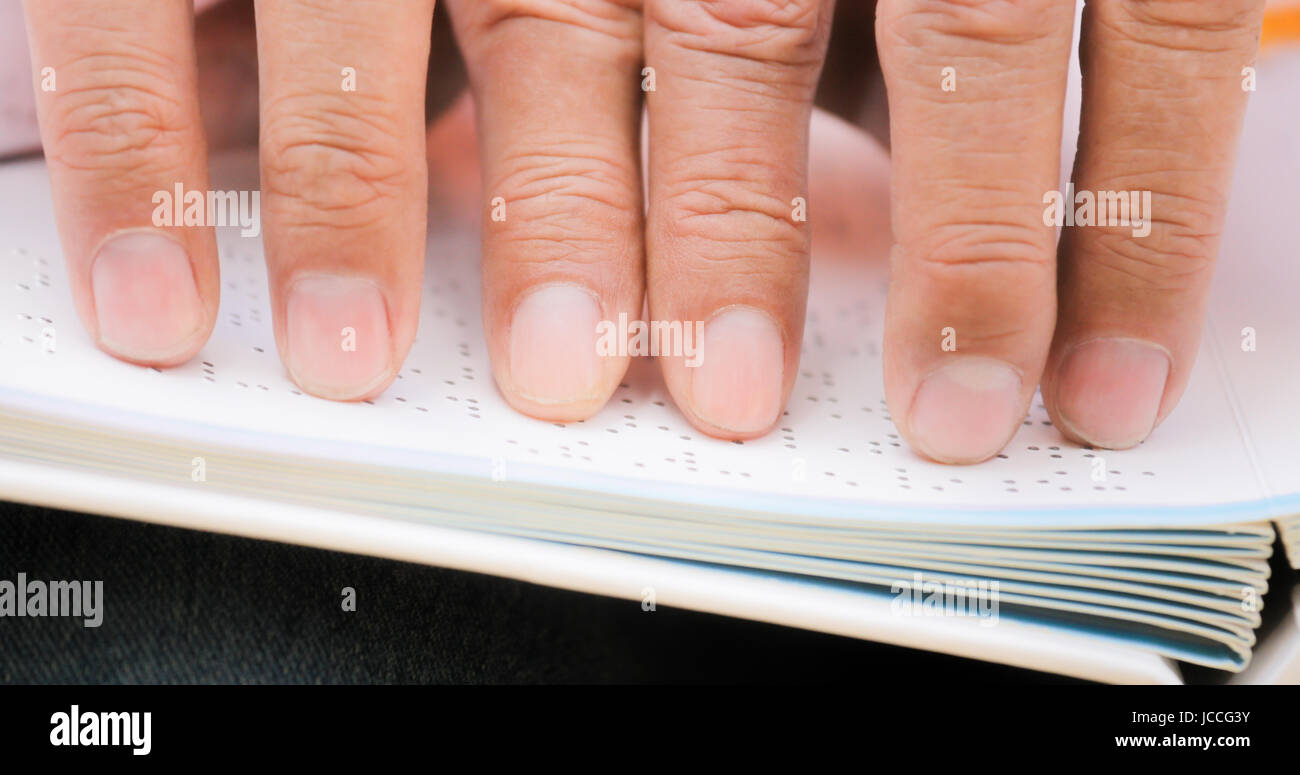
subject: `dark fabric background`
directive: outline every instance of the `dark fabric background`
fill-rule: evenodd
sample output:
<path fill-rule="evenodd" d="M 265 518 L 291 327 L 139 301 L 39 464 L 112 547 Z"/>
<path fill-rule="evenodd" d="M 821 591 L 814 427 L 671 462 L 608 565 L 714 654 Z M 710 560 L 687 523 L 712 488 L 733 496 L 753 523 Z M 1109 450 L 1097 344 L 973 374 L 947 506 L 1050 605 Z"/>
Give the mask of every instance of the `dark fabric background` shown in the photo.
<path fill-rule="evenodd" d="M 872 643 L 663 607 L 644 613 L 639 603 L 570 592 L 477 574 L 0 502 L 0 578 L 100 579 L 104 581 L 104 622 L 98 629 L 85 629 L 78 618 L 0 618 L 0 683 L 578 683 L 812 682 L 867 684 L 901 680 L 913 685 L 1016 681 L 1066 681 L 1058 677 Z M 341 611 L 341 589 L 349 585 L 357 590 L 357 612 Z"/>

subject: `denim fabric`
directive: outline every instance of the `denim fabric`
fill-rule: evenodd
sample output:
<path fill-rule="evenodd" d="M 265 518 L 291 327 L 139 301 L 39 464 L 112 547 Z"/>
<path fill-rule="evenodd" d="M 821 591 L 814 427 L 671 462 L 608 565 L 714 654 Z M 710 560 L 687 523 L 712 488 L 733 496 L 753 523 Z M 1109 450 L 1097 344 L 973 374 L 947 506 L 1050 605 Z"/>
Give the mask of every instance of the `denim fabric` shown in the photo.
<path fill-rule="evenodd" d="M 912 674 L 918 683 L 1035 678 L 1023 671 L 809 632 L 666 608 L 645 613 L 639 603 L 546 588 L 477 574 L 0 502 L 0 579 L 84 579 L 104 581 L 103 625 L 87 630 L 78 619 L 0 618 L 0 681 L 7 683 L 286 683 L 795 682 L 878 682 L 884 674 Z M 343 612 L 341 589 L 356 589 L 357 611 Z"/>

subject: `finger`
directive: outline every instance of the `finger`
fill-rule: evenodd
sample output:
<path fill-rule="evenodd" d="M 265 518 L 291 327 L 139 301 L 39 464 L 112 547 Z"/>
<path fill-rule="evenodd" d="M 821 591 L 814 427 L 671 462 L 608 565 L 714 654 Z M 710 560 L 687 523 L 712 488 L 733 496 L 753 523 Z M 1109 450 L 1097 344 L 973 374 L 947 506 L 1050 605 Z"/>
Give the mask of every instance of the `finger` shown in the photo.
<path fill-rule="evenodd" d="M 882 0 L 878 7 L 876 35 L 889 97 L 893 162 L 892 207 L 894 236 L 883 354 L 887 402 L 901 432 L 918 452 L 940 462 L 971 463 L 993 456 L 1014 434 L 1034 393 L 1051 338 L 1054 319 L 1054 229 L 1043 220 L 1044 192 L 1057 188 L 1062 108 L 1073 21 L 1073 4 L 1052 0 L 1014 3 L 985 3 L 931 0 Z"/>
<path fill-rule="evenodd" d="M 291 377 L 307 392 L 331 399 L 358 400 L 378 394 L 393 380 L 415 337 L 425 248 L 427 198 L 423 111 L 433 0 L 385 2 L 374 0 L 260 0 L 256 3 L 261 91 L 260 142 L 266 249 L 278 348 Z"/>
<path fill-rule="evenodd" d="M 646 56 L 656 73 L 657 89 L 648 95 L 650 203 L 647 226 L 648 290 L 652 323 L 704 330 L 698 359 L 684 348 L 660 359 L 668 389 L 689 420 L 703 432 L 729 439 L 751 438 L 769 430 L 777 421 L 796 378 L 808 283 L 809 229 L 805 219 L 807 190 L 808 129 L 812 101 L 826 47 L 832 4 L 818 0 L 797 0 L 780 4 L 720 1 L 650 0 L 646 5 Z"/>
<path fill-rule="evenodd" d="M 1254 61 L 1264 4 L 1256 0 L 1208 3 L 1104 1 L 1088 4 L 1082 28 L 1083 96 L 1080 137 L 1074 175 L 1075 197 L 1095 198 L 1094 225 L 1065 228 L 1062 238 L 1058 325 L 1043 389 L 1046 405 L 1062 431 L 1075 440 L 1101 447 L 1124 448 L 1140 443 L 1175 406 L 1186 385 L 1198 346 L 1246 99 L 1241 70 Z"/>
<path fill-rule="evenodd" d="M 209 226 L 187 226 L 173 221 L 169 199 L 178 188 L 187 193 L 208 191 L 205 147 L 197 100 L 191 4 L 186 0 L 123 4 L 105 0 L 26 0 L 26 8 L 42 138 L 50 172 L 56 216 L 78 314 L 97 345 L 117 357 L 148 365 L 175 365 L 196 354 L 214 327 L 220 285 L 214 234 Z"/>
<path fill-rule="evenodd" d="M 628 360 L 625 350 L 597 350 L 601 322 L 640 318 L 643 293 L 642 205 L 639 160 L 641 25 L 639 12 L 625 3 L 596 0 L 490 2 L 472 0 L 451 2 L 458 39 L 465 55 L 477 107 L 485 213 L 483 229 L 483 315 L 496 382 L 506 400 L 520 412 L 558 422 L 584 419 L 602 407 L 626 371 Z"/>

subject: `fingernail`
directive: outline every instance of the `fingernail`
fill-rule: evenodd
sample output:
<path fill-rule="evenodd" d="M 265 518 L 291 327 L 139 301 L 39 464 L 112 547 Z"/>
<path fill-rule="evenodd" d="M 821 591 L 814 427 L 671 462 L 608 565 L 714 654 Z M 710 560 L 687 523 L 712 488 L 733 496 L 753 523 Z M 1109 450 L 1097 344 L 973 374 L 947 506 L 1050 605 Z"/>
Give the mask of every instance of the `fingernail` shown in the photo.
<path fill-rule="evenodd" d="M 785 356 L 783 337 L 771 317 L 753 308 L 737 306 L 726 309 L 705 323 L 701 352 L 702 360 L 699 366 L 689 369 L 691 376 L 691 409 L 700 420 L 719 429 L 739 433 L 756 433 L 764 431 L 776 422 L 782 407 Z"/>
<path fill-rule="evenodd" d="M 511 323 L 509 343 L 510 378 L 517 393 L 528 400 L 542 404 L 565 404 L 594 399 L 598 396 L 603 371 L 601 359 L 597 352 L 597 328 L 601 320 L 601 309 L 594 294 L 576 286 L 558 284 L 543 286 L 528 293 L 517 305 Z"/>
<path fill-rule="evenodd" d="M 1077 346 L 1064 359 L 1057 383 L 1057 409 L 1066 429 L 1092 446 L 1113 449 L 1125 449 L 1136 445 L 1146 438 L 1154 427 L 1170 370 L 1171 358 L 1165 349 L 1149 342 L 1123 338 L 1089 340 Z"/>
<path fill-rule="evenodd" d="M 914 442 L 922 453 L 935 460 L 946 463 L 974 463 L 992 457 L 1009 441 L 1019 424 L 1023 410 L 1021 397 L 1022 381 L 1020 373 L 1007 363 L 992 358 L 964 356 L 952 360 L 925 377 L 917 391 L 910 410 L 909 428 Z"/>
<path fill-rule="evenodd" d="M 193 344 L 193 338 L 203 324 L 204 315 L 190 260 L 185 248 L 177 241 L 152 230 L 126 231 L 109 238 L 101 245 L 92 261 L 91 280 L 100 345 L 115 355 L 132 361 L 161 362 L 182 356 Z"/>
<path fill-rule="evenodd" d="M 286 365 L 294 381 L 308 393 L 335 400 L 353 400 L 366 397 L 392 378 L 391 337 L 385 300 L 379 289 L 373 282 L 362 278 L 315 274 L 298 278 L 291 285 L 286 304 Z"/>

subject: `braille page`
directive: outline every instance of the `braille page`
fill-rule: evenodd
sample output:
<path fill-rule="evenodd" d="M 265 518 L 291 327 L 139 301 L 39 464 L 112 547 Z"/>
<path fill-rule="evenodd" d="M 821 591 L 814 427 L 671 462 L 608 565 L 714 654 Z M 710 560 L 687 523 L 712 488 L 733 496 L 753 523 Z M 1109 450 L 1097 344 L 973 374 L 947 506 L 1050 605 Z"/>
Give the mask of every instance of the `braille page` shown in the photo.
<path fill-rule="evenodd" d="M 949 467 L 922 461 L 901 441 L 885 406 L 879 369 L 884 280 L 882 255 L 862 255 L 846 261 L 817 254 L 799 380 L 777 432 L 740 445 L 701 436 L 677 412 L 649 359 L 638 359 L 607 407 L 587 422 L 561 425 L 524 418 L 506 406 L 493 385 L 479 317 L 477 223 L 434 212 L 419 335 L 397 382 L 371 403 L 341 404 L 305 396 L 287 379 L 273 342 L 260 240 L 221 228 L 222 294 L 219 325 L 201 355 L 182 367 L 161 372 L 118 362 L 94 348 L 75 317 L 52 218 L 45 171 L 39 161 L 0 167 L 0 232 L 5 239 L 0 285 L 0 402 L 6 409 L 64 418 L 67 422 L 155 432 L 192 442 L 197 456 L 205 444 L 491 477 L 495 468 L 515 483 L 531 482 L 620 495 L 856 520 L 998 525 L 1164 525 L 1213 524 L 1266 517 L 1267 495 L 1246 445 L 1220 367 L 1206 345 L 1180 406 L 1146 443 L 1128 452 L 1093 451 L 1062 440 L 1038 401 L 1018 434 L 998 458 L 975 467 Z M 255 187 L 247 162 L 218 165 L 214 185 L 225 190 Z M 1291 402 L 1266 403 L 1252 408 L 1260 419 L 1291 411 Z"/>
<path fill-rule="evenodd" d="M 1262 486 L 1266 488 L 1291 567 L 1300 568 L 1300 504 L 1293 495 L 1300 490 L 1300 407 L 1296 385 L 1300 374 L 1300 218 L 1296 217 L 1295 183 L 1300 179 L 1300 129 L 1293 109 L 1257 99 L 1251 101 L 1245 122 L 1227 222 L 1220 269 L 1213 289 L 1208 334 L 1223 359 L 1225 377 L 1249 444 L 1255 451 Z M 1300 50 L 1276 50 L 1262 55 L 1259 71 L 1269 76 L 1264 88 L 1293 88 L 1300 80 Z"/>
<path fill-rule="evenodd" d="M 1222 359 L 1224 377 L 1260 470 L 1261 479 L 1273 500 L 1278 517 L 1300 515 L 1300 505 L 1293 496 L 1300 491 L 1300 220 L 1296 187 L 1300 179 L 1300 126 L 1294 106 L 1278 106 L 1263 93 L 1252 96 L 1243 130 L 1218 270 L 1212 292 L 1207 336 Z M 1290 88 L 1293 94 L 1300 83 L 1300 49 L 1264 53 L 1258 69 L 1270 79 L 1260 90 Z"/>

